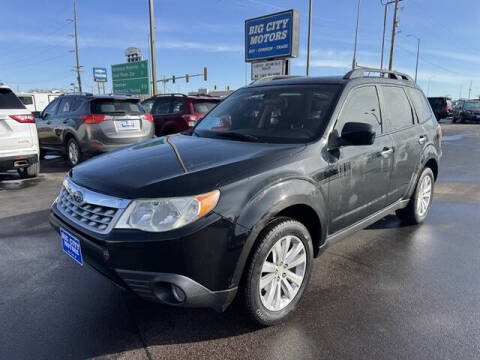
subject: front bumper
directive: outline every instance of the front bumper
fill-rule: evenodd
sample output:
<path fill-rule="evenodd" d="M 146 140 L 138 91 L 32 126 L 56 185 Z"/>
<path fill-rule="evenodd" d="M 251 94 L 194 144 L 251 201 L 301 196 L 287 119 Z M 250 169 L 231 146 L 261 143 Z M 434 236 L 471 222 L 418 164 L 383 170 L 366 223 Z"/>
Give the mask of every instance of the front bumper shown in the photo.
<path fill-rule="evenodd" d="M 93 235 L 87 231 L 77 231 L 77 227 L 56 211 L 54 205 L 50 217 L 50 223 L 58 231 L 63 228 L 76 237 L 80 242 L 84 261 L 121 288 L 130 290 L 145 299 L 175 306 L 190 307 L 209 307 L 219 311 L 224 311 L 235 297 L 237 288 L 229 285 L 233 274 L 238 251 L 229 250 L 226 245 L 222 248 L 220 244 L 227 244 L 227 235 L 230 231 L 231 223 L 214 214 L 208 225 L 191 234 L 176 238 L 154 238 L 157 234 L 145 233 L 138 231 L 118 231 L 105 235 Z M 181 289 L 186 297 L 183 301 L 178 301 L 172 290 L 172 284 Z"/>
<path fill-rule="evenodd" d="M 27 167 L 39 162 L 38 161 L 38 154 L 30 154 L 28 155 L 21 155 L 4 157 L 0 157 L 0 171 L 2 171 L 14 169 Z M 17 165 L 21 164 L 21 166 Z"/>

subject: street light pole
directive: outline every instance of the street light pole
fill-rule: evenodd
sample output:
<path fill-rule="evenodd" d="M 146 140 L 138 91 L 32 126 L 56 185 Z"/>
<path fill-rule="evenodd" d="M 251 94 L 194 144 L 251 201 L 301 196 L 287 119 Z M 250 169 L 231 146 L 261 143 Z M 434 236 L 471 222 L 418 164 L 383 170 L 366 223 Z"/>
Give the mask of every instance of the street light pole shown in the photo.
<path fill-rule="evenodd" d="M 417 78 L 418 68 L 419 60 L 420 42 L 420 38 L 414 35 L 410 34 L 408 34 L 407 37 L 412 37 L 416 39 L 417 41 L 417 50 L 416 61 L 415 78 L 415 83 L 417 82 Z"/>
<path fill-rule="evenodd" d="M 392 30 L 391 46 L 390 53 L 389 66 L 389 70 L 392 70 L 393 64 L 394 45 L 396 32 L 397 23 L 397 19 L 398 7 L 399 0 L 395 0 L 394 16 Z"/>
<path fill-rule="evenodd" d="M 73 20 L 74 26 L 74 34 L 75 48 L 76 64 L 77 80 L 79 92 L 82 92 L 81 78 L 80 73 L 79 56 L 78 43 L 77 22 L 77 2 L 78 1 L 74 0 L 74 16 Z"/>
<path fill-rule="evenodd" d="M 150 31 L 150 49 L 152 84 L 152 89 L 153 95 L 157 95 L 157 91 L 156 68 L 156 62 L 155 39 L 154 16 L 153 0 L 149 0 L 149 9 Z"/>
<path fill-rule="evenodd" d="M 354 69 L 356 67 L 357 63 L 357 55 L 356 57 L 357 49 L 358 30 L 359 24 L 360 6 L 361 0 L 358 0 L 357 6 L 357 10 L 356 27 L 355 33 L 354 52 L 352 62 L 352 69 Z"/>
<path fill-rule="evenodd" d="M 312 0 L 309 0 L 309 16 L 308 31 L 307 50 L 307 55 L 306 72 L 306 76 L 309 76 L 310 70 L 310 55 L 311 37 L 312 17 Z"/>

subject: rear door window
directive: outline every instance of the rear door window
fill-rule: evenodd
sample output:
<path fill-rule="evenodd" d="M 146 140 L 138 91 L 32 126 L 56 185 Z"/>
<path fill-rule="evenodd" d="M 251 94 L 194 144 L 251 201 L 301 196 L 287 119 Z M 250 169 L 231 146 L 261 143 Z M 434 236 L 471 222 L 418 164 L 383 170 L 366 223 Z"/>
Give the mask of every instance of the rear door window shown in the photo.
<path fill-rule="evenodd" d="M 363 87 L 356 88 L 351 91 L 342 109 L 342 111 L 337 123 L 336 129 L 340 134 L 346 122 L 358 122 L 370 124 L 377 135 L 382 134 L 382 123 L 378 95 L 375 86 L 361 86 Z"/>
<path fill-rule="evenodd" d="M 420 124 L 430 119 L 432 115 L 429 104 L 422 92 L 420 90 L 412 88 L 407 88 L 407 92 L 412 102 L 418 117 Z"/>
<path fill-rule="evenodd" d="M 67 97 L 64 97 L 60 103 L 59 108 L 58 114 L 64 114 L 69 113 L 75 111 L 76 107 L 76 104 L 75 97 L 71 96 Z"/>
<path fill-rule="evenodd" d="M 216 106 L 218 102 L 206 101 L 200 100 L 198 100 L 193 102 L 194 111 L 195 113 L 204 114 L 208 113 L 208 112 Z"/>
<path fill-rule="evenodd" d="M 170 106 L 172 99 L 168 98 L 157 98 L 152 108 L 152 114 L 157 115 L 164 115 L 168 114 L 170 110 Z"/>
<path fill-rule="evenodd" d="M 24 105 L 13 92 L 9 89 L 4 88 L 0 88 L 0 109 L 25 109 Z"/>
<path fill-rule="evenodd" d="M 136 114 L 145 113 L 139 102 L 135 100 L 122 100 L 102 99 L 92 101 L 91 105 L 91 109 L 92 113 L 97 114 Z"/>
<path fill-rule="evenodd" d="M 383 118 L 385 123 L 386 132 L 392 132 L 412 126 L 414 124 L 411 106 L 408 100 L 405 92 L 402 87 L 394 86 L 382 86 L 383 102 L 383 110 L 382 114 L 384 114 Z"/>

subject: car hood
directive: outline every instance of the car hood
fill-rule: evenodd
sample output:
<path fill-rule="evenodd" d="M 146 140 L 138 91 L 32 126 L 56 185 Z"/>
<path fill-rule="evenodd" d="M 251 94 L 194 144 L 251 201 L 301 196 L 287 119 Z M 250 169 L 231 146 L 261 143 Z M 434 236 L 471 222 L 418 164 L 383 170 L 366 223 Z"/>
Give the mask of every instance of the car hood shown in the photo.
<path fill-rule="evenodd" d="M 73 168 L 70 175 L 75 183 L 96 192 L 124 198 L 138 198 L 180 196 L 197 194 L 210 191 L 223 185 L 252 175 L 281 162 L 287 161 L 294 154 L 303 149 L 306 145 L 292 144 L 269 144 L 197 137 L 179 134 L 172 136 L 157 138 L 96 157 Z"/>

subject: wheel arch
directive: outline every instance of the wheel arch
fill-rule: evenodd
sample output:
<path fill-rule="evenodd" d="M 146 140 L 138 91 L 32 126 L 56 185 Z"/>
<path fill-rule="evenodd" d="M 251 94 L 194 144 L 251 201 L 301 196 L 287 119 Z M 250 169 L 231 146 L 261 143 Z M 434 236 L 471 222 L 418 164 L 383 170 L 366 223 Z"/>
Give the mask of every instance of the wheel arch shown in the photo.
<path fill-rule="evenodd" d="M 287 217 L 301 222 L 310 232 L 315 258 L 319 253 L 319 249 L 326 239 L 327 222 L 325 217 L 326 211 L 324 197 L 314 183 L 304 179 L 295 179 L 276 184 L 257 194 L 244 208 L 236 223 L 236 234 L 243 233 L 247 235 L 231 281 L 232 286 L 238 286 L 243 276 L 245 268 L 259 240 L 267 227 L 274 221 L 281 217 Z"/>

